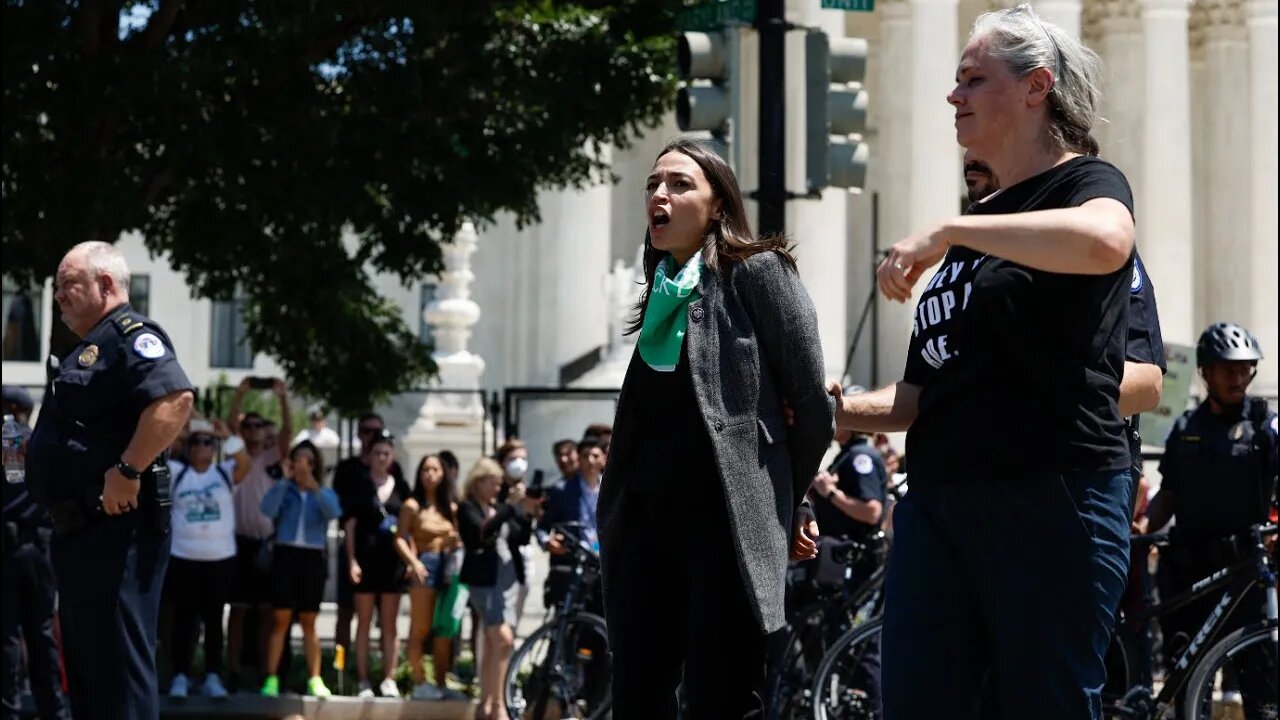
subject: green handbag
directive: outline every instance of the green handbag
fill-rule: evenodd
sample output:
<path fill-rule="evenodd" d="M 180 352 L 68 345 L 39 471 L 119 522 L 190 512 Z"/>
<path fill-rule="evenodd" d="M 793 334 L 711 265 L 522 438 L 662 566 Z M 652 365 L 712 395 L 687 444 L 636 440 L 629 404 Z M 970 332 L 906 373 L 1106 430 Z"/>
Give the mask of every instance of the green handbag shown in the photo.
<path fill-rule="evenodd" d="M 469 596 L 469 592 L 467 586 L 461 582 L 458 573 L 454 573 L 444 593 L 437 598 L 432 625 L 432 633 L 435 638 L 453 638 L 459 635 Z"/>

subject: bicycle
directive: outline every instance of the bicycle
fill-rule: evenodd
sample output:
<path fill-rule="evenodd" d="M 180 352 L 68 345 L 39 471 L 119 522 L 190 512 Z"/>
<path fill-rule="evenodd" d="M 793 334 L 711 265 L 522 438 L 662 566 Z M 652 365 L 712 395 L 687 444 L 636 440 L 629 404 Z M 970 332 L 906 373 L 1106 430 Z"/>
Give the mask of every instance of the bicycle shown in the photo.
<path fill-rule="evenodd" d="M 1269 654 L 1273 666 L 1277 657 L 1277 594 L 1275 570 L 1263 539 L 1275 535 L 1278 527 L 1271 523 L 1254 525 L 1240 536 L 1247 541 L 1248 553 L 1235 562 L 1194 583 L 1189 589 L 1166 600 L 1148 604 L 1138 612 L 1120 617 L 1109 653 L 1109 667 L 1120 667 L 1120 684 L 1112 677 L 1103 691 L 1103 717 L 1131 720 L 1150 720 L 1171 716 L 1181 695 L 1187 720 L 1208 720 L 1212 718 L 1213 693 L 1220 681 L 1224 664 L 1237 656 L 1246 657 L 1251 649 Z M 1214 608 L 1186 647 L 1173 658 L 1159 694 L 1143 675 L 1143 666 L 1138 660 L 1145 654 L 1138 644 L 1139 633 L 1133 632 L 1155 619 L 1165 617 L 1199 599 L 1214 596 L 1222 593 Z M 1262 586 L 1266 596 L 1266 617 L 1219 637 L 1236 612 L 1255 586 Z M 1269 704 L 1262 717 L 1278 717 L 1278 680 L 1274 672 L 1263 673 L 1269 683 Z M 1130 541 L 1137 546 L 1162 545 L 1168 543 L 1166 534 L 1136 536 Z"/>
<path fill-rule="evenodd" d="M 1194 584 L 1190 590 L 1121 620 L 1111 651 L 1120 653 L 1124 682 L 1117 686 L 1113 680 L 1103 692 L 1103 717 L 1148 720 L 1171 717 L 1180 693 L 1185 700 L 1186 720 L 1212 720 L 1212 698 L 1225 662 L 1255 647 L 1277 658 L 1277 601 L 1276 578 L 1262 538 L 1276 534 L 1276 524 L 1254 525 L 1247 534 L 1250 541 L 1250 555 Z M 882 620 L 877 620 L 844 634 L 832 647 L 819 666 L 811 692 L 816 720 L 873 720 L 880 715 L 867 701 L 868 689 L 852 679 L 858 677 L 852 670 L 867 653 L 878 649 Z M 1179 609 L 1195 600 L 1221 591 L 1221 598 L 1190 644 L 1177 656 L 1159 694 L 1140 678 L 1141 667 L 1135 661 L 1139 653 L 1124 630 Z M 1266 618 L 1237 629 L 1213 643 L 1254 585 L 1263 585 L 1267 598 Z M 1276 718 L 1276 676 L 1271 673 L 1271 703 L 1262 717 Z M 1141 536 L 1134 540 L 1140 544 L 1160 542 L 1164 536 Z"/>
<path fill-rule="evenodd" d="M 860 627 L 882 612 L 885 569 L 883 561 L 887 544 L 885 532 L 878 531 L 864 540 L 843 540 L 830 546 L 834 559 L 844 565 L 844 583 L 835 590 L 819 590 L 817 598 L 798 609 L 789 621 L 780 659 L 776 670 L 770 674 L 769 692 L 770 704 L 769 717 L 775 720 L 810 717 L 811 711 L 810 687 L 815 670 L 828 651 L 829 641 L 850 629 Z M 854 585 L 855 567 L 875 562 L 875 570 Z"/>
<path fill-rule="evenodd" d="M 559 720 L 566 717 L 584 720 L 603 720 L 611 711 L 610 658 L 604 617 L 585 611 L 588 590 L 595 584 L 600 572 L 600 559 L 591 546 L 581 539 L 582 523 L 556 524 L 551 530 L 565 536 L 570 555 L 570 577 L 565 595 L 554 610 L 552 618 L 532 633 L 513 653 L 504 683 L 504 693 L 510 720 Z"/>

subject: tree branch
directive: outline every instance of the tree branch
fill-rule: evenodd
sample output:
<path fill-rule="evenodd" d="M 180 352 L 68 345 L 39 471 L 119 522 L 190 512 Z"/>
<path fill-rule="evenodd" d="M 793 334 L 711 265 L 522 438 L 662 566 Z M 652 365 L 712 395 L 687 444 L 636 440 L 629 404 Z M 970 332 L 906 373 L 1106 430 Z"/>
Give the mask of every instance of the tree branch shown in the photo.
<path fill-rule="evenodd" d="M 97 56 L 99 48 L 99 28 L 102 12 L 101 4 L 96 0 L 86 0 L 81 7 L 80 19 L 82 24 L 81 28 L 84 54 L 88 57 Z"/>
<path fill-rule="evenodd" d="M 148 50 L 154 50 L 161 46 L 168 37 L 178 15 L 186 6 L 185 0 L 162 0 L 160 7 L 151 17 L 142 35 L 141 41 L 144 48 Z"/>
<path fill-rule="evenodd" d="M 157 173 L 148 186 L 144 196 L 144 206 L 150 206 L 158 197 L 161 192 L 171 184 L 176 173 L 176 162 Z"/>

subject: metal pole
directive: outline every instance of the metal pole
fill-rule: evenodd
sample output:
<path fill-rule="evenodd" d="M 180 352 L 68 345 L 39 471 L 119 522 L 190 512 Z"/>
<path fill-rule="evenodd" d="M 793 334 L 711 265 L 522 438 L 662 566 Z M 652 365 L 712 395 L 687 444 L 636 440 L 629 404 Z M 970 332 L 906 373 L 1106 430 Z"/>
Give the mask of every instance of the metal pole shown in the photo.
<path fill-rule="evenodd" d="M 759 34 L 760 64 L 759 180 L 760 184 L 757 197 L 760 234 L 781 233 L 785 230 L 785 204 L 787 199 L 786 176 L 785 123 L 785 40 L 787 28 L 785 18 L 785 0 L 757 0 L 757 29 Z"/>

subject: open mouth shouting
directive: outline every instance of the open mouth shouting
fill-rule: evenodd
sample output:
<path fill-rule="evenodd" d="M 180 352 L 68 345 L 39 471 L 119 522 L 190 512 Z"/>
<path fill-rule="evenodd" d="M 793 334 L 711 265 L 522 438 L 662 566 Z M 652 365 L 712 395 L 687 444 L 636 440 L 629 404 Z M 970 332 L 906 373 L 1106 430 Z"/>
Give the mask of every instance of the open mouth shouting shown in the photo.
<path fill-rule="evenodd" d="M 661 233 L 670 223 L 670 216 L 666 210 L 659 208 L 651 211 L 650 216 L 650 228 L 651 234 Z"/>

